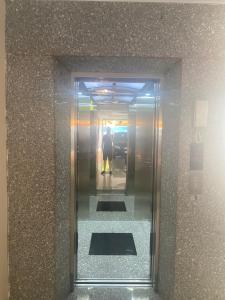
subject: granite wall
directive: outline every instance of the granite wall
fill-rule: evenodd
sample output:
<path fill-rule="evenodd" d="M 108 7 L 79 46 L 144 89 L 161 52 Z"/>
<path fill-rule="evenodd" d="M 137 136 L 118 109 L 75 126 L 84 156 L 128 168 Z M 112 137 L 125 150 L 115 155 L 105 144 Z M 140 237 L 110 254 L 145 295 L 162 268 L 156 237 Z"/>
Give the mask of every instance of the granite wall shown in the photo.
<path fill-rule="evenodd" d="M 225 90 L 224 86 L 225 72 L 225 62 L 223 58 L 188 58 L 183 61 L 182 70 L 182 99 L 181 114 L 182 120 L 180 127 L 181 133 L 179 141 L 180 145 L 180 156 L 178 186 L 177 216 L 176 253 L 175 299 L 224 299 L 225 295 L 225 279 L 224 275 L 225 241 L 224 231 L 225 225 L 225 219 L 224 217 L 225 205 L 223 200 L 225 193 L 223 181 L 225 169 L 224 168 L 225 159 L 223 154 L 225 149 L 224 136 L 224 128 L 225 124 L 223 116 L 225 107 L 224 102 Z M 207 127 L 202 130 L 200 139 L 202 140 L 204 147 L 204 152 L 202 190 L 202 194 L 198 195 L 193 195 L 189 193 L 190 177 L 194 171 L 190 171 L 190 142 L 196 142 L 196 131 L 193 125 L 193 111 L 196 100 L 208 101 L 208 110 L 209 108 Z"/>
<path fill-rule="evenodd" d="M 8 70 L 7 121 L 8 125 L 9 173 L 8 191 L 10 200 L 9 207 L 10 212 L 9 217 L 9 247 L 10 281 L 11 285 L 10 294 L 11 299 L 65 299 L 70 289 L 72 269 L 70 251 L 70 189 L 70 112 L 72 95 L 71 86 L 71 73 L 56 60 L 51 57 L 30 56 L 22 57 L 8 55 Z M 34 288 L 38 282 L 39 288 Z M 14 87 L 16 81 L 18 86 Z"/>
<path fill-rule="evenodd" d="M 5 103 L 6 93 L 5 80 L 6 62 L 5 39 L 5 5 L 4 1 L 0 1 L 0 171 L 1 169 L 0 176 L 0 234 L 0 258 L 1 256 L 0 265 L 0 299 L 6 300 L 8 295 L 8 266 L 7 243 L 7 212 L 8 208 L 7 197 L 7 183 L 6 185 L 7 178 L 7 169 L 6 162 L 7 158 L 6 147 L 6 112 Z"/>
<path fill-rule="evenodd" d="M 56 204 L 55 197 L 56 193 L 55 176 L 55 147 L 54 124 L 54 83 L 52 75 L 54 68 L 54 63 L 52 57 L 22 56 L 8 55 L 7 82 L 7 122 L 8 172 L 9 221 L 9 245 L 10 295 L 12 299 L 49 299 L 53 298 L 55 279 L 55 252 L 56 238 L 55 234 L 56 216 Z M 40 288 L 35 288 L 37 281 Z"/>
<path fill-rule="evenodd" d="M 176 212 L 171 210 L 171 217 L 166 217 L 171 232 L 176 228 L 176 240 L 173 235 L 175 256 L 164 256 L 174 273 L 171 277 L 162 276 L 164 284 L 162 292 L 168 291 L 165 299 L 179 300 L 196 299 L 200 300 L 225 299 L 224 271 L 225 265 L 224 202 L 224 139 L 223 100 L 224 96 L 225 56 L 225 5 L 204 5 L 92 2 L 7 0 L 7 52 L 8 56 L 7 83 L 7 110 L 9 165 L 8 187 L 9 193 L 9 247 L 11 299 L 55 299 L 60 293 L 56 288 L 58 281 L 56 274 L 58 241 L 57 188 L 57 177 L 55 145 L 56 114 L 55 91 L 55 57 L 82 56 L 84 60 L 87 56 L 123 57 L 143 58 L 179 59 L 182 64 L 179 133 L 178 146 L 177 179 L 171 180 L 175 184 L 167 184 L 168 198 L 173 201 L 172 207 L 176 208 Z M 207 128 L 203 130 L 204 152 L 203 193 L 197 196 L 191 194 L 189 189 L 190 171 L 190 144 L 194 139 L 193 118 L 195 101 L 204 99 L 209 101 L 209 115 Z M 67 274 L 63 281 L 62 296 L 68 288 Z M 68 234 L 66 220 L 62 218 L 66 234 Z M 177 183 L 176 196 L 173 188 Z M 78 64 L 76 71 L 81 71 Z"/>
<path fill-rule="evenodd" d="M 178 177 L 178 169 L 179 149 L 178 145 L 179 141 L 180 114 L 181 104 L 181 76 L 182 68 L 181 61 L 177 61 L 165 74 L 161 84 L 161 97 L 163 121 L 162 141 L 161 190 L 160 213 L 160 247 L 159 264 L 158 289 L 163 299 L 174 299 L 174 291 L 173 287 L 175 282 L 175 264 L 176 242 L 176 211 L 177 199 Z"/>

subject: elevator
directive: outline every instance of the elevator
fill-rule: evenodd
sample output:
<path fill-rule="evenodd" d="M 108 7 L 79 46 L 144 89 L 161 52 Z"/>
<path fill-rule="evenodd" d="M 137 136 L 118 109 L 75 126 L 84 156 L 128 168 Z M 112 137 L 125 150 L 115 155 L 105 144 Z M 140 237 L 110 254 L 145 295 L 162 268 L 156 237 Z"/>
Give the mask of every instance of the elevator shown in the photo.
<path fill-rule="evenodd" d="M 150 77 L 125 74 L 89 74 L 75 77 L 75 96 L 73 108 L 74 130 L 72 134 L 72 151 L 75 161 L 71 185 L 74 189 L 75 209 L 74 231 L 75 243 L 75 284 L 98 283 L 154 284 L 157 278 L 158 244 L 159 201 L 160 197 L 159 187 L 160 171 L 161 132 L 162 128 L 159 91 L 160 81 Z M 110 149 L 107 155 L 104 144 L 107 138 L 110 142 Z"/>

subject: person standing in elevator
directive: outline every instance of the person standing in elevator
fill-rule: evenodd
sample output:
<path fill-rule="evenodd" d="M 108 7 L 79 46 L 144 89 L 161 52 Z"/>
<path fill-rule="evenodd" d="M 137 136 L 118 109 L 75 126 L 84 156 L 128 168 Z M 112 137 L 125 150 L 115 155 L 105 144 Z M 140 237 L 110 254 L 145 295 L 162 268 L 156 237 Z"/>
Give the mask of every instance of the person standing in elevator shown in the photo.
<path fill-rule="evenodd" d="M 102 142 L 103 160 L 103 172 L 102 170 L 101 174 L 104 175 L 106 171 L 106 166 L 107 160 L 108 158 L 109 168 L 109 172 L 110 176 L 112 173 L 112 165 L 113 147 L 113 139 L 111 133 L 111 128 L 109 127 L 107 128 L 107 132 L 103 137 Z"/>

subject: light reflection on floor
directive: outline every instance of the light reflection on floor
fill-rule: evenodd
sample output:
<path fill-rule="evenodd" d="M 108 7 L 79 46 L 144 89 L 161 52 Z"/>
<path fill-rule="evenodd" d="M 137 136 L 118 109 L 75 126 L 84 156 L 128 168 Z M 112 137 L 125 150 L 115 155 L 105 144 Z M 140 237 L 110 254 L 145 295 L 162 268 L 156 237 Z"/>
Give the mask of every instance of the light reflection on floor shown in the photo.
<path fill-rule="evenodd" d="M 149 280 L 150 276 L 150 244 L 151 217 L 148 213 L 145 218 L 142 210 L 138 209 L 138 217 L 134 215 L 135 196 L 113 195 L 102 194 L 97 196 L 90 196 L 89 203 L 89 217 L 86 219 L 78 219 L 78 263 L 77 265 L 78 279 L 85 279 L 87 280 L 96 279 L 100 280 L 105 279 L 118 279 Z M 132 233 L 133 235 L 137 252 L 137 256 L 89 256 L 89 252 L 91 237 L 93 232 L 100 233 Z M 105 201 L 124 201 L 126 208 L 126 212 L 111 212 L 97 211 L 97 203 L 104 200 Z M 146 205 L 144 205 L 145 213 L 146 214 Z"/>
<path fill-rule="evenodd" d="M 90 280 L 94 279 L 99 281 L 107 279 L 112 280 L 139 280 L 143 281 L 150 280 L 150 232 L 151 226 L 150 222 L 144 221 L 125 221 L 121 222 L 115 221 L 80 221 L 78 224 L 78 258 L 77 273 L 78 279 L 86 280 Z M 89 255 L 91 237 L 93 232 L 98 233 L 131 233 L 133 236 L 136 249 L 138 255 Z"/>
<path fill-rule="evenodd" d="M 106 168 L 106 174 L 101 176 L 101 172 L 103 169 L 102 151 L 100 150 L 98 151 L 97 152 L 97 165 L 96 184 L 97 190 L 125 190 L 126 186 L 126 169 L 125 162 L 124 158 L 118 157 L 113 158 L 112 165 L 112 175 L 107 174 L 109 170 L 108 167 L 108 162 Z"/>
<path fill-rule="evenodd" d="M 123 300 L 160 300 L 159 296 L 158 295 L 154 293 L 153 289 L 148 287 L 118 287 L 114 286 L 116 287 L 76 287 L 74 293 L 69 296 L 68 300 Z"/>

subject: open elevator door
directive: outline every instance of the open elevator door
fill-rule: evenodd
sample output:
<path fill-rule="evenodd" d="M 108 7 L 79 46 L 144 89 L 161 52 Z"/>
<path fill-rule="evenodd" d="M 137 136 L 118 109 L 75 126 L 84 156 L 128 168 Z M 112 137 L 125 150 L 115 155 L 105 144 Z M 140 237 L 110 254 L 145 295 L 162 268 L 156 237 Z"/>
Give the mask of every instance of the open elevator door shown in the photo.
<path fill-rule="evenodd" d="M 78 142 L 73 142 L 77 151 L 77 158 L 75 171 L 77 171 L 75 193 L 75 214 L 76 218 L 75 223 L 76 232 L 75 237 L 75 259 L 77 263 L 75 265 L 76 283 L 85 283 L 89 282 L 96 283 L 107 282 L 116 283 L 121 282 L 132 283 L 149 283 L 155 281 L 156 264 L 155 261 L 156 235 L 155 231 L 157 222 L 154 215 L 158 208 L 155 202 L 160 192 L 155 190 L 158 186 L 157 172 L 156 168 L 159 168 L 158 162 L 156 162 L 158 150 L 158 139 L 155 134 L 159 134 L 158 125 L 159 96 L 157 96 L 158 90 L 158 83 L 153 81 L 154 87 L 153 94 L 150 96 L 145 90 L 145 96 L 136 97 L 139 102 L 134 105 L 130 105 L 128 120 L 129 127 L 128 132 L 129 139 L 128 156 L 127 190 L 129 199 L 128 204 L 129 211 L 127 215 L 123 214 L 117 221 L 123 221 L 134 236 L 134 240 L 137 244 L 137 253 L 141 258 L 138 262 L 138 270 L 133 270 L 129 267 L 136 262 L 131 260 L 127 266 L 128 272 L 125 277 L 120 273 L 119 268 L 115 274 L 119 274 L 119 276 L 111 275 L 106 272 L 99 272 L 99 266 L 101 266 L 100 256 L 90 257 L 91 250 L 90 245 L 91 235 L 86 235 L 88 230 L 94 230 L 97 221 L 102 227 L 106 221 L 104 216 L 97 212 L 93 205 L 96 203 L 95 193 L 96 159 L 96 109 L 95 104 L 88 95 L 80 95 L 79 84 L 84 78 L 79 78 L 76 82 L 76 101 L 78 108 L 76 111 L 76 119 L 77 131 L 76 138 Z M 139 238 L 135 228 L 142 222 L 142 228 L 146 228 L 146 236 Z M 149 244 L 148 249 L 143 250 L 144 244 L 141 242 L 149 239 Z M 139 272 L 146 264 L 149 265 L 148 269 L 145 274 Z M 112 215 L 107 214 L 107 222 L 113 222 Z M 144 97 L 152 100 L 149 102 L 142 103 Z M 111 256 L 112 263 L 111 267 L 116 265 Z M 84 248 L 79 252 L 79 244 Z M 98 277 L 92 277 L 98 272 Z M 86 229 L 84 229 L 84 222 L 86 222 Z M 113 82 L 117 79 L 113 77 Z M 134 82 L 134 77 L 130 81 Z M 152 124 L 149 129 L 150 122 Z M 148 218 L 147 212 L 150 214 Z M 129 271 L 132 276 L 129 276 Z M 88 265 L 85 263 L 89 261 Z"/>
<path fill-rule="evenodd" d="M 97 154 L 96 167 L 97 171 L 96 186 L 96 191 L 98 194 L 105 193 L 114 194 L 112 193 L 122 194 L 126 194 L 126 187 L 127 161 L 127 141 L 128 115 L 127 106 L 123 105 L 114 104 L 110 106 L 106 104 L 107 105 L 98 105 L 96 111 L 97 109 L 97 118 L 96 122 L 97 126 L 97 146 L 96 150 Z M 113 147 L 112 156 L 112 163 L 111 165 L 112 169 L 110 175 L 110 168 L 109 161 L 107 161 L 104 170 L 104 161 L 103 140 L 109 128 L 110 128 L 110 134 L 112 138 Z"/>

